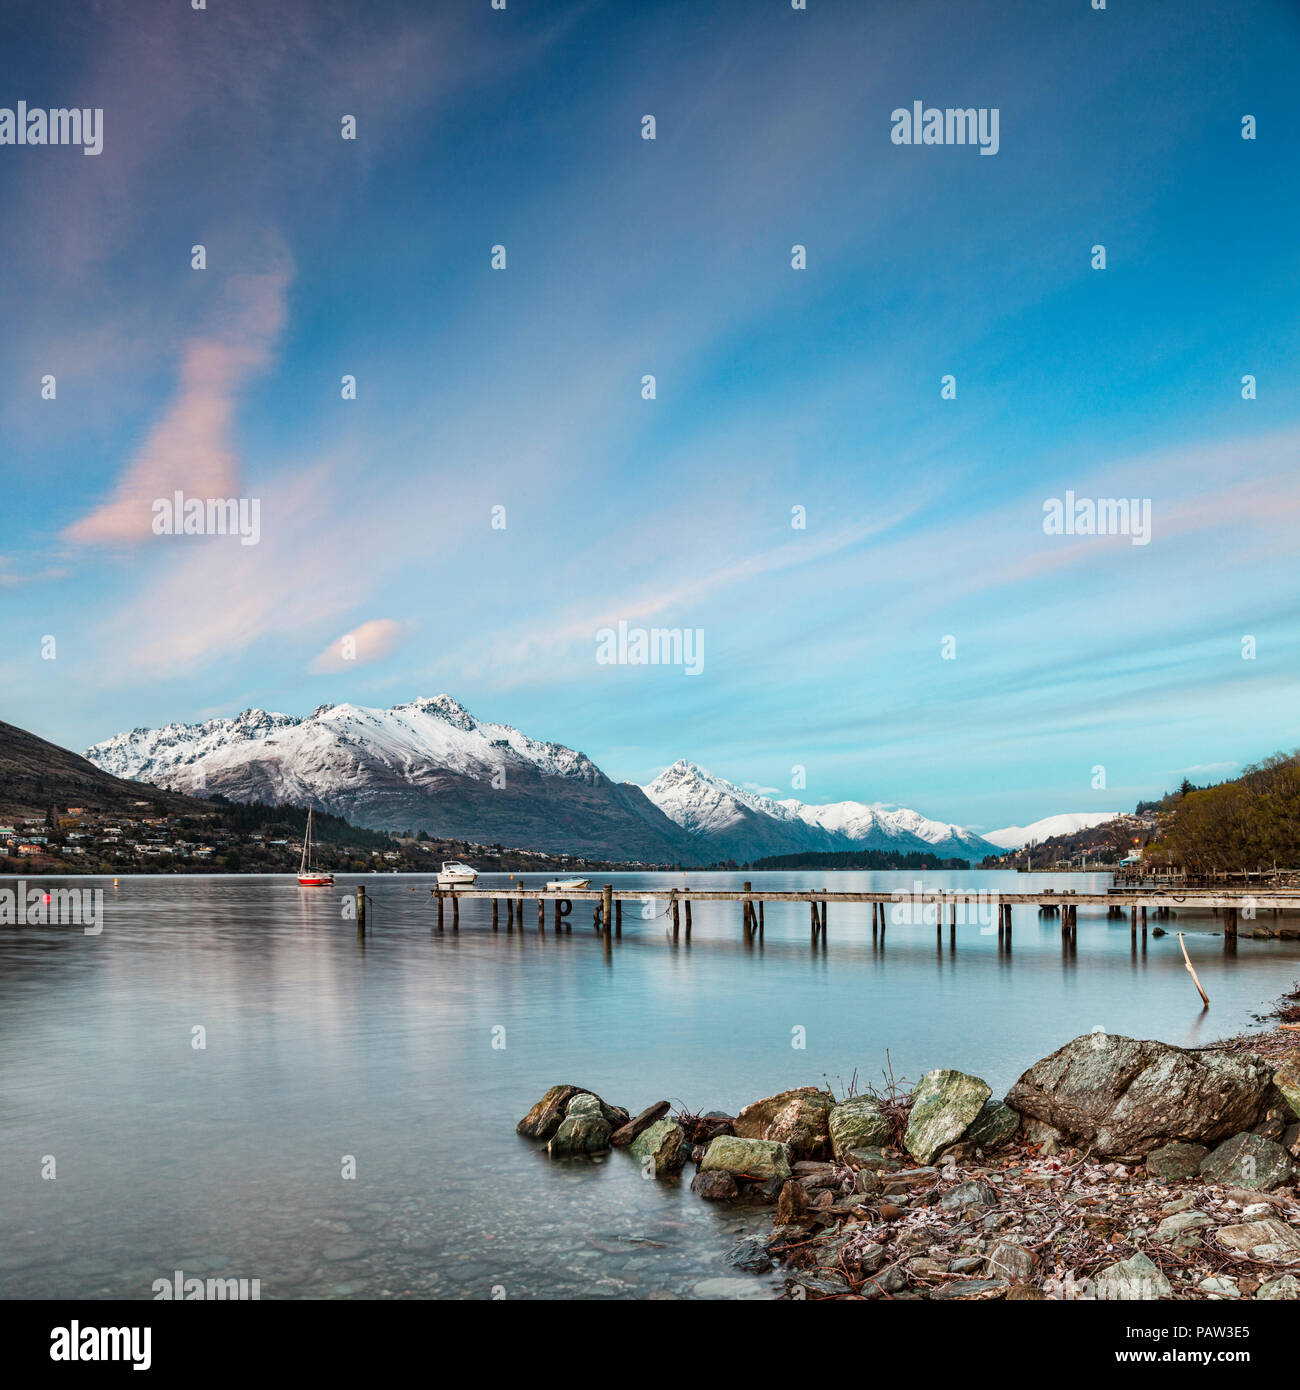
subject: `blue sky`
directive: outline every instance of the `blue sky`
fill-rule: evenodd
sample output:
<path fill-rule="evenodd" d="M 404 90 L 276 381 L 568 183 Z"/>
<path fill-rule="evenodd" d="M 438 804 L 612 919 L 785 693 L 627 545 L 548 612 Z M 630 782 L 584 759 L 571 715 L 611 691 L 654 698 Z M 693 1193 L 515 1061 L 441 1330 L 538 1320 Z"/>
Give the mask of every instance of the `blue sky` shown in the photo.
<path fill-rule="evenodd" d="M 52 0 L 12 7 L 0 105 L 103 107 L 104 151 L 2 146 L 0 402 L 6 427 L 5 524 L 0 536 L 0 717 L 78 750 L 123 728 L 264 708 L 304 713 L 323 701 L 386 704 L 447 690 L 476 713 L 585 750 L 613 777 L 644 781 L 681 755 L 740 782 L 790 793 L 792 767 L 807 768 L 803 800 L 877 800 L 985 828 L 1064 810 L 1110 809 L 1299 743 L 1300 186 L 1293 98 L 1300 16 L 1293 3 L 1008 4 L 600 4 L 252 4 L 97 6 Z M 150 498 L 186 495 L 260 498 L 261 540 L 150 534 Z M 596 631 L 617 622 L 704 630 L 704 670 L 596 664 Z M 912 104 L 999 108 L 1000 150 L 892 144 L 890 112 Z M 1043 502 L 1075 495 L 1151 499 L 1152 539 L 1044 535 Z M 343 635 L 358 635 L 357 660 L 337 657 Z"/>

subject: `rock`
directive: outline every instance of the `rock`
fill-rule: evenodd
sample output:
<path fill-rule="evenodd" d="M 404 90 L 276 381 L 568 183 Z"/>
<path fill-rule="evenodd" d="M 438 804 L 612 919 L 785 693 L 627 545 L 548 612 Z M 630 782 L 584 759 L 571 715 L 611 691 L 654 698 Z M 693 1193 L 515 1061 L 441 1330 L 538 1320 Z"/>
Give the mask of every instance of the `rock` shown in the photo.
<path fill-rule="evenodd" d="M 567 1084 L 553 1085 L 516 1126 L 516 1132 L 526 1137 L 541 1140 L 548 1140 L 555 1134 L 564 1118 L 569 1101 L 576 1095 L 582 1092 L 582 1088 Z"/>
<path fill-rule="evenodd" d="M 1171 1143 L 1162 1146 L 1147 1155 L 1145 1164 L 1148 1175 L 1161 1181 L 1177 1181 L 1189 1179 L 1197 1175 L 1201 1161 L 1208 1155 L 1209 1151 L 1203 1144 Z"/>
<path fill-rule="evenodd" d="M 1158 1243 L 1182 1247 L 1200 1244 L 1200 1238 L 1190 1234 L 1196 1230 L 1213 1224 L 1212 1219 L 1204 1212 L 1188 1209 L 1166 1217 L 1156 1227 L 1151 1238 Z"/>
<path fill-rule="evenodd" d="M 720 1136 L 712 1140 L 700 1166 L 702 1171 L 726 1171 L 734 1176 L 760 1180 L 775 1178 L 785 1179 L 791 1176 L 786 1148 L 781 1142 L 763 1139 L 729 1136 Z"/>
<path fill-rule="evenodd" d="M 787 1180 L 782 1186 L 778 1200 L 775 1222 L 782 1225 L 802 1223 L 807 1219 L 811 1204 L 806 1190 L 797 1181 Z"/>
<path fill-rule="evenodd" d="M 1036 1263 L 1036 1255 L 1023 1247 L 1008 1241 L 1000 1241 L 994 1247 L 987 1258 L 987 1272 L 992 1277 L 1004 1279 L 1014 1283 L 1025 1283 L 1032 1277 Z"/>
<path fill-rule="evenodd" d="M 1193 1053 L 1156 1041 L 1143 1041 L 1098 1032 L 1082 1035 L 1028 1069 L 1008 1092 L 1007 1103 L 1021 1114 L 1054 1126 L 1071 1139 L 1090 1146 L 1096 1156 L 1133 1161 L 1170 1142 L 1216 1143 L 1255 1124 L 1264 1112 L 1272 1082 L 1272 1070 L 1255 1055 L 1209 1051 Z"/>
<path fill-rule="evenodd" d="M 902 1167 L 901 1162 L 887 1155 L 879 1147 L 848 1149 L 842 1156 L 842 1161 L 855 1170 L 874 1172 L 889 1172 L 898 1170 Z"/>
<path fill-rule="evenodd" d="M 1269 1110 L 1265 1117 L 1252 1129 L 1253 1133 L 1280 1143 L 1285 1134 L 1289 1112 L 1285 1118 L 1280 1108 Z"/>
<path fill-rule="evenodd" d="M 879 1188 L 882 1193 L 889 1195 L 910 1191 L 915 1188 L 931 1186 L 936 1183 L 940 1176 L 940 1170 L 933 1166 L 918 1168 L 879 1175 Z"/>
<path fill-rule="evenodd" d="M 922 1164 L 929 1164 L 938 1152 L 956 1142 L 976 1119 L 991 1094 L 990 1088 L 981 1079 L 950 1069 L 937 1069 L 924 1074 L 915 1090 L 905 1141 L 906 1149 Z"/>
<path fill-rule="evenodd" d="M 771 1268 L 772 1260 L 764 1242 L 755 1237 L 745 1237 L 729 1253 L 727 1257 L 729 1265 L 751 1272 L 761 1273 Z"/>
<path fill-rule="evenodd" d="M 1247 1254 L 1260 1262 L 1286 1264 L 1300 1262 L 1300 1231 L 1276 1218 L 1220 1227 L 1215 1234 L 1217 1241 L 1227 1249 Z"/>
<path fill-rule="evenodd" d="M 1258 1300 L 1293 1300 L 1300 1299 L 1300 1279 L 1290 1273 L 1278 1278 L 1266 1281 L 1260 1287 L 1254 1297 Z"/>
<path fill-rule="evenodd" d="M 653 1124 L 668 1114 L 671 1102 L 664 1100 L 646 1108 L 635 1117 L 615 1130 L 611 1137 L 611 1145 L 615 1148 L 629 1144 Z"/>
<path fill-rule="evenodd" d="M 600 1099 L 591 1092 L 579 1092 L 569 1100 L 565 1117 L 548 1143 L 547 1152 L 550 1157 L 557 1158 L 602 1152 L 609 1148 L 612 1128 L 605 1117 Z"/>
<path fill-rule="evenodd" d="M 780 1093 L 754 1103 L 739 1112 L 732 1125 L 734 1135 L 744 1139 L 773 1141 L 784 1144 L 792 1159 L 825 1159 L 831 1156 L 829 1117 L 834 1103 L 831 1094 L 813 1087 L 804 1087 Z"/>
<path fill-rule="evenodd" d="M 861 1290 L 864 1297 L 872 1299 L 899 1292 L 906 1287 L 906 1276 L 898 1265 L 891 1265 L 866 1280 Z"/>
<path fill-rule="evenodd" d="M 1021 1134 L 1026 1142 L 1038 1146 L 1045 1157 L 1055 1154 L 1064 1140 L 1064 1135 L 1054 1127 L 1031 1117 L 1021 1116 Z"/>
<path fill-rule="evenodd" d="M 963 1211 L 975 1207 L 990 1207 L 998 1205 L 999 1197 L 995 1190 L 988 1184 L 980 1180 L 962 1182 L 943 1193 L 939 1200 L 939 1205 L 942 1209 Z"/>
<path fill-rule="evenodd" d="M 1280 1142 L 1293 1160 L 1300 1160 L 1300 1122 L 1288 1126 Z"/>
<path fill-rule="evenodd" d="M 1269 1191 L 1288 1181 L 1293 1171 L 1290 1157 L 1280 1144 L 1262 1136 L 1251 1133 L 1240 1133 L 1219 1146 L 1200 1163 L 1200 1176 L 1207 1182 L 1235 1185 L 1252 1190 Z"/>
<path fill-rule="evenodd" d="M 1288 1055 L 1278 1066 L 1273 1076 L 1273 1082 L 1292 1113 L 1292 1118 L 1300 1118 L 1300 1052 Z"/>
<path fill-rule="evenodd" d="M 680 1172 L 686 1157 L 685 1135 L 679 1125 L 669 1119 L 661 1118 L 653 1123 L 628 1146 L 629 1153 L 643 1164 L 648 1158 L 653 1164 L 652 1172 L 656 1176 L 674 1174 Z"/>
<path fill-rule="evenodd" d="M 806 1298 L 808 1294 L 813 1294 L 818 1299 L 838 1296 L 850 1291 L 850 1287 L 845 1277 L 828 1270 L 822 1270 L 815 1273 L 800 1270 L 791 1273 L 786 1279 L 786 1288 L 791 1297 L 798 1299 Z"/>
<path fill-rule="evenodd" d="M 738 1196 L 739 1189 L 731 1173 L 723 1171 L 697 1172 L 691 1183 L 691 1190 L 703 1199 L 716 1201 L 733 1199 Z"/>
<path fill-rule="evenodd" d="M 887 1143 L 891 1133 L 891 1126 L 878 1101 L 870 1096 L 858 1096 L 834 1106 L 829 1113 L 828 1124 L 833 1154 L 838 1158 L 849 1150 L 871 1148 Z"/>
<path fill-rule="evenodd" d="M 929 1296 L 934 1300 L 986 1301 L 1006 1297 L 1010 1283 L 1004 1278 L 991 1278 L 993 1279 L 972 1280 L 950 1283 L 933 1290 Z"/>
<path fill-rule="evenodd" d="M 610 1127 L 612 1132 L 616 1132 L 631 1121 L 627 1108 L 610 1105 L 598 1096 L 596 1098 L 600 1106 L 603 1115 Z"/>
<path fill-rule="evenodd" d="M 1201 1291 L 1214 1298 L 1237 1298 L 1241 1297 L 1241 1291 L 1237 1284 L 1230 1278 L 1222 1276 L 1213 1276 L 1203 1279 L 1197 1286 Z"/>
<path fill-rule="evenodd" d="M 1148 1301 L 1171 1296 L 1172 1289 L 1168 1281 L 1155 1264 L 1145 1255 L 1138 1253 L 1126 1260 L 1106 1267 L 1097 1275 L 1094 1285 L 1095 1298 L 1100 1301 L 1122 1301 L 1129 1300 Z"/>
<path fill-rule="evenodd" d="M 988 1152 L 999 1148 L 1008 1143 L 1017 1135 L 1022 1118 L 1003 1101 L 990 1098 L 960 1140 L 963 1146 Z"/>

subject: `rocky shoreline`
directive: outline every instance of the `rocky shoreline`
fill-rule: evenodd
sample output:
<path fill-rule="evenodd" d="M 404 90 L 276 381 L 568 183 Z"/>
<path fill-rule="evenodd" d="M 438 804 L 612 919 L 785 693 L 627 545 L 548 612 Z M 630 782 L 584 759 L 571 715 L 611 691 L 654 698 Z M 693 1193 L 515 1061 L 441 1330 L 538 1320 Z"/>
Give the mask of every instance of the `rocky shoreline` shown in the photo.
<path fill-rule="evenodd" d="M 1098 1032 L 1080 1036 L 1027 1069 L 1001 1100 L 977 1077 L 946 1067 L 929 1072 L 909 1091 L 892 1083 L 839 1097 L 826 1088 L 802 1087 L 758 1100 L 735 1114 L 676 1112 L 663 1100 L 633 1116 L 580 1085 L 553 1085 L 518 1124 L 518 1133 L 545 1145 L 551 1159 L 570 1160 L 622 1148 L 648 1178 L 680 1182 L 692 1163 L 691 1189 L 701 1200 L 769 1204 L 772 1232 L 743 1239 L 728 1257 L 736 1270 L 783 1272 L 786 1299 L 985 1300 L 1093 1299 L 1272 1300 L 1300 1299 L 1300 1034 L 1283 1025 L 1271 1031 L 1193 1050 Z"/>

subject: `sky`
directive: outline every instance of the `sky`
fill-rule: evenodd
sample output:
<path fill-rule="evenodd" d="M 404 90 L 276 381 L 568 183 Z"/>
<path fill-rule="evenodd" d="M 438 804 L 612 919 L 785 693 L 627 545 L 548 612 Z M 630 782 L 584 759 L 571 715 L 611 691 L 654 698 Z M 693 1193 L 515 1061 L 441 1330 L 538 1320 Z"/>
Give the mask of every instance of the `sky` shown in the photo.
<path fill-rule="evenodd" d="M 585 751 L 613 778 L 644 783 L 679 757 L 777 795 L 904 805 L 978 830 L 1064 811 L 1123 809 L 1182 780 L 1213 781 L 1300 740 L 1300 186 L 1294 104 L 1300 10 L 1291 0 L 944 3 L 525 3 L 209 2 L 8 4 L 0 106 L 102 108 L 102 150 L 0 143 L 0 401 L 5 459 L 0 537 L 0 717 L 78 751 L 123 729 L 265 709 L 305 714 L 323 702 L 387 705 L 447 691 L 476 714 Z M 916 103 L 998 110 L 998 146 L 896 144 L 892 113 Z M 155 502 L 183 497 L 257 500 L 258 536 L 155 534 Z M 598 661 L 602 628 L 699 631 L 700 668 Z M 1047 534 L 1044 506 L 1065 497 L 1134 499 L 1150 534 Z"/>

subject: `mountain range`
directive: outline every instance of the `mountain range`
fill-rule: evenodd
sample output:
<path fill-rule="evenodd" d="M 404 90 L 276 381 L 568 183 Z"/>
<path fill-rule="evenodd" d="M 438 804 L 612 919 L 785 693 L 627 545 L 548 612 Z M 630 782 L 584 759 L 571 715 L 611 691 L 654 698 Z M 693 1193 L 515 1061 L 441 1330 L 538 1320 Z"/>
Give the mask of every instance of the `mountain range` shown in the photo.
<path fill-rule="evenodd" d="M 697 865 L 790 853 L 882 849 L 977 861 L 1016 844 L 1017 826 L 985 836 L 913 811 L 851 801 L 820 805 L 773 799 L 679 760 L 644 787 L 611 781 L 586 755 L 558 743 L 539 741 L 508 725 L 481 721 L 446 694 L 381 709 L 345 704 L 321 706 L 305 717 L 249 709 L 233 717 L 123 732 L 88 749 L 85 757 L 106 773 L 195 796 L 221 793 L 232 800 L 315 806 L 370 829 L 423 830 L 440 837 L 632 861 Z"/>

